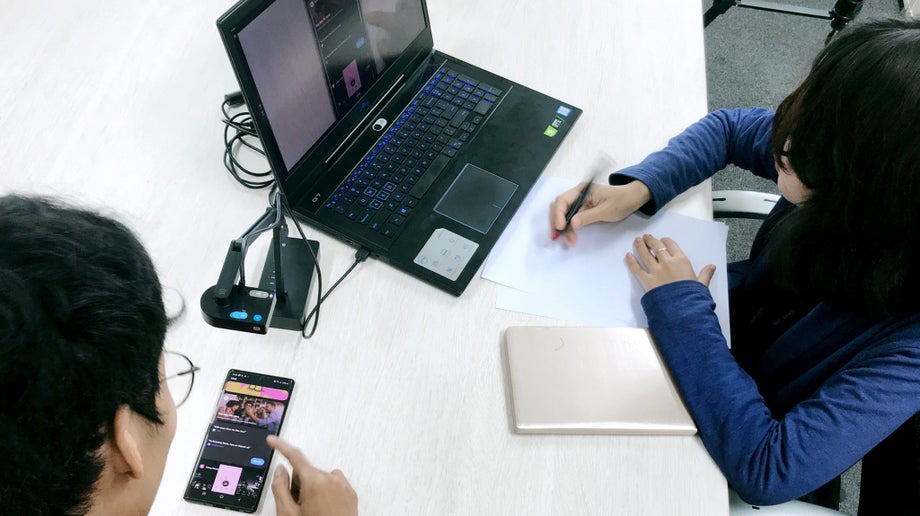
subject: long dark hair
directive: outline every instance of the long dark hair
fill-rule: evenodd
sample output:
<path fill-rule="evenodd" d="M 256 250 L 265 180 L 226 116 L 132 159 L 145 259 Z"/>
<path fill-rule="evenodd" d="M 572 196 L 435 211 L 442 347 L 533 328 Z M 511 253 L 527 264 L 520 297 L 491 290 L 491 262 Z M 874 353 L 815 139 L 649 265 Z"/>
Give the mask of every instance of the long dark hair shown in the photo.
<path fill-rule="evenodd" d="M 817 57 L 807 78 L 778 106 L 773 129 L 773 151 L 778 160 L 784 156 L 803 184 L 811 190 L 810 198 L 781 221 L 772 234 L 774 242 L 773 266 L 781 283 L 817 299 L 868 315 L 896 315 L 920 310 L 920 120 L 920 20 L 893 18 L 854 24 L 836 37 Z"/>

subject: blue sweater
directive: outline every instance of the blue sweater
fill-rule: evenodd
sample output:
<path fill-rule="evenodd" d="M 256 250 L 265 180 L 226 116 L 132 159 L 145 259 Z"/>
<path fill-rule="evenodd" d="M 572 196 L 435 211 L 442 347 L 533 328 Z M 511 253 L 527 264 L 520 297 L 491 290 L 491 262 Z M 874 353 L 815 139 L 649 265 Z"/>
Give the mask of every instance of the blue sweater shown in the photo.
<path fill-rule="evenodd" d="M 920 313 L 900 318 L 873 319 L 835 309 L 820 300 L 797 299 L 772 285 L 766 265 L 767 232 L 792 205 L 782 199 L 756 236 L 749 260 L 729 265 L 732 350 L 728 349 L 714 311 L 715 304 L 707 288 L 696 281 L 681 281 L 652 289 L 641 299 L 651 333 L 698 427 L 701 440 L 731 485 L 748 503 L 770 505 L 801 497 L 840 475 L 920 409 Z M 610 176 L 612 185 L 638 179 L 649 187 L 653 200 L 642 209 L 651 214 L 691 186 L 699 183 L 731 163 L 775 182 L 777 177 L 771 148 L 773 112 L 761 109 L 713 112 L 670 141 L 667 147 L 635 165 Z"/>

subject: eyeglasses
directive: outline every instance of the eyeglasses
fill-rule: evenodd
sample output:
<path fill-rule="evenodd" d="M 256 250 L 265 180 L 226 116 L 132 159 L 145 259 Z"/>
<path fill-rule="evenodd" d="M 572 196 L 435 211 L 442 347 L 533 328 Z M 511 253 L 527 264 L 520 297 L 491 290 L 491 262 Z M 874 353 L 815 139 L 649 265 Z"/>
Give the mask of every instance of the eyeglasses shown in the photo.
<path fill-rule="evenodd" d="M 165 372 L 165 378 L 166 382 L 177 408 L 183 404 L 188 398 L 191 392 L 194 382 L 196 371 L 201 370 L 186 355 L 174 351 L 164 350 Z"/>

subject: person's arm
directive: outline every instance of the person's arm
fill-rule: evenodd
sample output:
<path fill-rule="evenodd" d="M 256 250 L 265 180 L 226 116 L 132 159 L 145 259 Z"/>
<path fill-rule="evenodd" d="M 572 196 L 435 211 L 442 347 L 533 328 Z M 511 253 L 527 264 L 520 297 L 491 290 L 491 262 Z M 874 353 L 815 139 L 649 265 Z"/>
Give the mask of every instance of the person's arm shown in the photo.
<path fill-rule="evenodd" d="M 550 206 L 550 237 L 555 240 L 561 233 L 570 246 L 577 243 L 577 230 L 586 225 L 601 221 L 614 222 L 622 220 L 637 210 L 647 214 L 653 214 L 677 195 L 708 178 L 730 163 L 749 170 L 762 177 L 777 181 L 772 151 L 772 131 L 773 111 L 758 109 L 719 110 L 711 113 L 670 140 L 665 148 L 650 155 L 639 164 L 619 170 L 608 177 L 609 185 L 593 185 L 580 211 L 571 219 L 571 224 L 567 229 L 564 218 L 570 207 L 581 192 L 583 185 L 579 185 L 559 195 Z"/>
<path fill-rule="evenodd" d="M 871 357 L 865 354 L 825 382 L 818 390 L 779 419 L 774 418 L 751 377 L 741 369 L 728 350 L 714 311 L 714 302 L 706 286 L 696 281 L 683 280 L 651 289 L 642 299 L 652 335 L 696 423 L 703 443 L 733 488 L 749 503 L 768 505 L 795 499 L 821 486 L 851 466 L 920 408 L 920 346 L 902 337 L 888 336 L 889 341 L 873 344 Z"/>
<path fill-rule="evenodd" d="M 670 140 L 665 148 L 651 154 L 640 163 L 620 170 L 609 176 L 610 185 L 622 185 L 637 180 L 645 184 L 651 192 L 652 200 L 640 208 L 643 213 L 652 214 L 682 192 L 710 177 L 730 164 L 750 171 L 759 176 L 775 181 L 777 176 L 772 151 L 772 125 L 774 113 L 764 108 L 748 109 L 718 110 L 709 114 Z"/>

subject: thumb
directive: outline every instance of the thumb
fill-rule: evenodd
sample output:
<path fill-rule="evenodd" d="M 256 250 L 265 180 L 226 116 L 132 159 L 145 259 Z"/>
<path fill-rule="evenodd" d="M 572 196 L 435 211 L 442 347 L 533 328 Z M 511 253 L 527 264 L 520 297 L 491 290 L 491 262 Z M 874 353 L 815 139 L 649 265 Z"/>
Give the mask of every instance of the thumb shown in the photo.
<path fill-rule="evenodd" d="M 297 504 L 290 491 L 290 477 L 286 468 L 281 465 L 277 465 L 272 483 L 272 490 L 275 501 L 277 514 L 280 516 L 293 516 L 297 514 Z"/>
<path fill-rule="evenodd" d="M 716 269 L 715 265 L 710 264 L 702 268 L 698 276 L 698 281 L 708 287 Z"/>
<path fill-rule="evenodd" d="M 603 209 L 598 206 L 588 208 L 583 208 L 576 213 L 572 218 L 571 223 L 571 228 L 578 229 L 584 226 L 603 220 Z"/>

